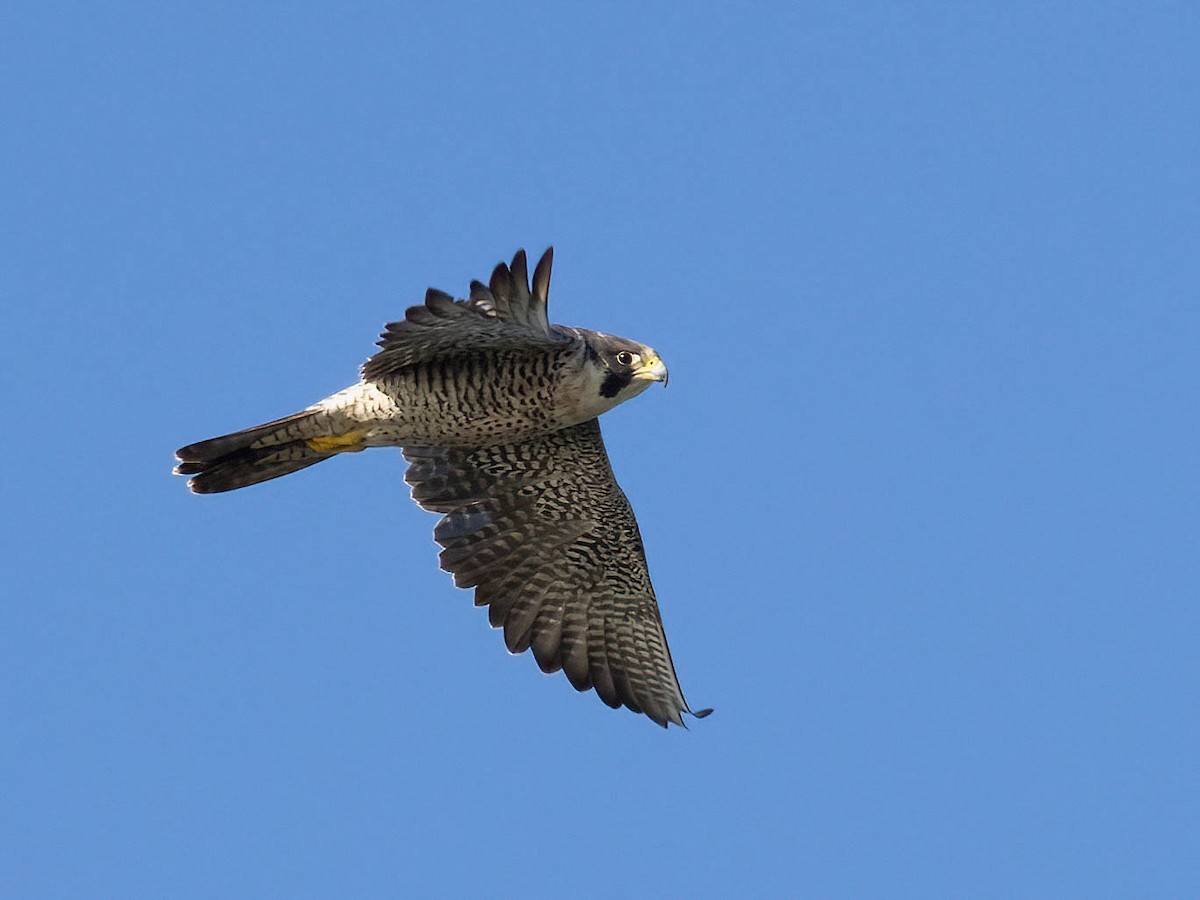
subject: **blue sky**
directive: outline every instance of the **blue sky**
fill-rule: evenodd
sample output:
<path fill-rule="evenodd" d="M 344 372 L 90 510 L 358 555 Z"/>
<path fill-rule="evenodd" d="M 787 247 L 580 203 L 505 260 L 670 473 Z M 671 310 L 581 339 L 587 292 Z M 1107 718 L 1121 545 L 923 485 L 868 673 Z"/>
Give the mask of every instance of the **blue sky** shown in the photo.
<path fill-rule="evenodd" d="M 1200 18 L 1193 4 L 925 4 L 477 5 L 19 4 L 0 14 L 0 212 L 6 392 L 4 602 L 0 607 L 0 894 L 43 897 L 392 896 L 1182 896 L 1200 893 L 1198 519 L 1200 295 Z M 410 503 L 398 451 L 369 451 L 235 494 L 196 498 L 169 472 L 176 446 L 291 412 L 353 381 L 380 328 L 433 285 L 458 293 L 522 245 L 533 253 L 556 245 L 551 318 L 644 340 L 661 351 L 673 378 L 604 419 L 615 470 L 637 511 L 679 673 L 691 703 L 717 711 L 685 732 L 609 709 L 516 657 L 436 564 L 432 517 Z"/>

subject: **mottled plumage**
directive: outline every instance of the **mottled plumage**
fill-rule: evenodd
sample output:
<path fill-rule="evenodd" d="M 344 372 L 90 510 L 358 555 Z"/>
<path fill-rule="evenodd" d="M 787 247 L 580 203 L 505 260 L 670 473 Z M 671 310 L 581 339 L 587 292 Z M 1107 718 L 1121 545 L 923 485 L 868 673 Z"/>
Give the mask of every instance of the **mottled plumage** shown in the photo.
<path fill-rule="evenodd" d="M 549 324 L 546 314 L 552 250 L 539 261 L 530 289 L 523 250 L 508 265 L 498 264 L 487 286 L 475 281 L 465 301 L 431 289 L 422 305 L 409 308 L 403 321 L 387 324 L 378 352 L 363 365 L 361 382 L 289 417 L 179 449 L 177 473 L 193 476 L 188 484 L 195 493 L 224 492 L 284 475 L 340 453 L 375 446 L 400 446 L 411 465 L 406 477 L 420 506 L 445 515 L 435 529 L 442 565 L 460 587 L 475 587 L 475 604 L 488 606 L 491 625 L 503 628 L 506 645 L 515 654 L 531 648 L 543 672 L 562 670 L 578 691 L 593 688 L 606 704 L 644 713 L 660 725 L 681 724 L 688 709 L 673 669 L 634 514 L 611 471 L 596 417 L 666 377 L 666 369 L 650 346 L 601 333 Z"/>

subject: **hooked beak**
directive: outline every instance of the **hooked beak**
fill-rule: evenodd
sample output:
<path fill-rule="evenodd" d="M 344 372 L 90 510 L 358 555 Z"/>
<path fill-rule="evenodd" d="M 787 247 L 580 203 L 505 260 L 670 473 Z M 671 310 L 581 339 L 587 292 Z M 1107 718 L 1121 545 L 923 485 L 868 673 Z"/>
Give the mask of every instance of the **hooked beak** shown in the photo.
<path fill-rule="evenodd" d="M 638 380 L 663 382 L 665 387 L 668 380 L 668 370 L 659 357 L 655 354 L 635 370 L 632 375 L 633 379 Z"/>

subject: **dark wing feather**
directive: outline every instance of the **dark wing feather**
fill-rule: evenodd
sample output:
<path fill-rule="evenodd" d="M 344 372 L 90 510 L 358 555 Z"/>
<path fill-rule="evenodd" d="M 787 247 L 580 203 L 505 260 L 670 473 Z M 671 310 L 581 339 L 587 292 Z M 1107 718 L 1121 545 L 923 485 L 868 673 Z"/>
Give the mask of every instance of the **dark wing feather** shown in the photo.
<path fill-rule="evenodd" d="M 648 571 L 640 534 L 630 505 L 613 476 L 596 419 L 531 441 L 478 449 L 406 448 L 404 452 L 411 465 L 406 476 L 414 499 L 427 510 L 444 513 L 433 535 L 443 549 L 439 560 L 460 587 L 476 587 L 475 604 L 488 606 L 491 625 L 503 628 L 507 647 L 516 654 L 532 647 L 538 666 L 547 673 L 562 669 L 576 690 L 595 689 L 605 704 L 644 713 L 660 725 L 683 724 L 682 713 L 689 712 L 672 663 Z"/>
<path fill-rule="evenodd" d="M 529 349 L 562 343 L 566 338 L 551 328 L 547 316 L 548 288 L 552 247 L 543 257 L 535 272 L 534 289 L 530 291 L 525 253 L 518 250 L 510 267 L 501 262 L 494 271 L 489 286 L 472 281 L 469 300 L 456 300 L 446 293 L 431 288 L 427 292 L 424 304 L 408 308 L 404 320 L 387 324 L 379 342 L 381 349 L 364 364 L 361 375 L 367 380 L 377 380 L 401 369 L 451 353 Z"/>

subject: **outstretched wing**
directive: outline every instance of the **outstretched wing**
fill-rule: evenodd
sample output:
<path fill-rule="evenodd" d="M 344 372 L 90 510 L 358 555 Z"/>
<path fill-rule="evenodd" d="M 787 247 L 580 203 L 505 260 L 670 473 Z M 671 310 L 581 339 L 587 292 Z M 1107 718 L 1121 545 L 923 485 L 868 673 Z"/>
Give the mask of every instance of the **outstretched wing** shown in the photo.
<path fill-rule="evenodd" d="M 404 454 L 411 464 L 406 476 L 414 499 L 425 509 L 445 514 L 434 530 L 442 568 L 452 573 L 458 587 L 476 587 L 475 604 L 488 606 L 492 627 L 503 627 L 506 645 L 513 654 L 532 648 L 537 663 L 545 673 L 562 669 L 576 690 L 594 689 L 607 705 L 643 713 L 665 728 L 669 721 L 681 725 L 688 708 L 674 670 L 647 567 L 642 541 L 631 507 L 612 474 L 596 419 L 528 441 L 476 449 L 406 448 Z"/>
<path fill-rule="evenodd" d="M 402 321 L 387 324 L 379 342 L 381 349 L 364 364 L 361 376 L 366 380 L 378 380 L 400 369 L 449 354 L 533 348 L 559 344 L 568 339 L 551 328 L 547 316 L 548 293 L 553 254 L 550 247 L 535 268 L 532 291 L 529 284 L 525 251 L 519 249 L 510 266 L 500 263 L 492 273 L 489 285 L 472 281 L 469 300 L 456 300 L 444 292 L 429 288 L 423 305 L 409 307 Z"/>

